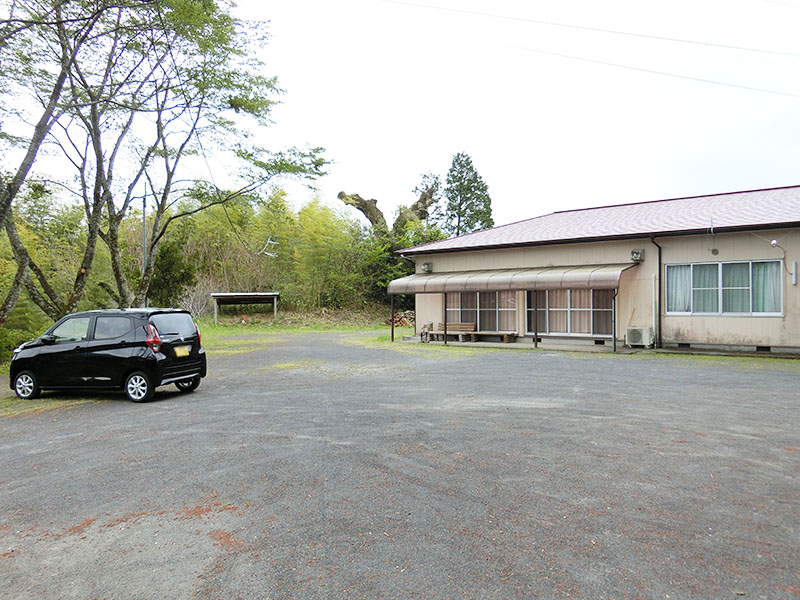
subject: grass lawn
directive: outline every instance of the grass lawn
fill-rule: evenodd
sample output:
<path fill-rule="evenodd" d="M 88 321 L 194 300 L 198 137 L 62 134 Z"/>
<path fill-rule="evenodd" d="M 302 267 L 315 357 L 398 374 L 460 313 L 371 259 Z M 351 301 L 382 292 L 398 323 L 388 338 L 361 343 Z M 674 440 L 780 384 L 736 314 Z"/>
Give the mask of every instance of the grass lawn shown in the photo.
<path fill-rule="evenodd" d="M 309 332 L 333 331 L 352 332 L 375 331 L 376 337 L 368 343 L 390 343 L 389 325 L 385 324 L 389 312 L 379 307 L 364 311 L 342 310 L 328 310 L 299 312 L 291 311 L 279 312 L 277 319 L 273 322 L 271 312 L 239 315 L 221 315 L 218 324 L 214 324 L 212 316 L 197 318 L 201 333 L 203 346 L 211 356 L 242 354 L 263 349 L 280 342 L 286 336 Z M 91 402 L 99 402 L 98 398 L 45 392 L 36 400 L 20 400 L 8 386 L 8 363 L 0 365 L 0 386 L 0 418 L 72 407 Z M 395 328 L 396 339 L 413 333 L 413 328 Z"/>
<path fill-rule="evenodd" d="M 390 337 L 389 326 L 384 322 L 389 316 L 378 309 L 358 311 L 352 310 L 334 310 L 325 309 L 318 311 L 279 311 L 277 319 L 273 321 L 271 312 L 250 314 L 220 315 L 218 324 L 214 324 L 213 317 L 209 316 L 198 319 L 204 347 L 209 353 L 220 354 L 239 354 L 259 350 L 280 342 L 284 336 L 298 333 L 332 331 L 352 332 L 374 331 L 378 334 L 384 334 L 388 341 Z M 412 328 L 402 328 L 404 333 L 400 333 L 400 328 L 396 328 L 396 336 L 413 334 Z"/>

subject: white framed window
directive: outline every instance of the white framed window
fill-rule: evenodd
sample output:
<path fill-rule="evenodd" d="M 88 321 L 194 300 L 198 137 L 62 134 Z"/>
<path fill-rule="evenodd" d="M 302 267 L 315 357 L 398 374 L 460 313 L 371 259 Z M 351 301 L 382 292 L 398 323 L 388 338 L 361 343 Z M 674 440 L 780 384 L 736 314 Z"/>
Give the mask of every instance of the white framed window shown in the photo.
<path fill-rule="evenodd" d="M 739 261 L 666 265 L 666 313 L 677 314 L 782 315 L 782 282 L 780 261 L 768 260 L 764 261 Z"/>
<path fill-rule="evenodd" d="M 602 289 L 555 289 L 531 291 L 526 292 L 526 328 L 528 333 L 608 336 L 612 335 L 612 320 L 614 291 Z"/>
<path fill-rule="evenodd" d="M 447 322 L 475 322 L 477 331 L 493 331 L 516 332 L 516 291 L 491 291 L 489 292 L 451 292 L 446 294 Z"/>

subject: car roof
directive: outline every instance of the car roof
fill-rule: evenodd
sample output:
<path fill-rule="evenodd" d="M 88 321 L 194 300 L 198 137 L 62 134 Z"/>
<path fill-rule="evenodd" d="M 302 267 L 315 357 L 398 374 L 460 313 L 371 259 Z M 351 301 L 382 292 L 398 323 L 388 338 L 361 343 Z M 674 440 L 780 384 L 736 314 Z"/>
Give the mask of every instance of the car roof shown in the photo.
<path fill-rule="evenodd" d="M 156 314 L 173 313 L 183 313 L 191 315 L 189 311 L 185 309 L 175 308 L 167 308 L 147 307 L 145 308 L 104 309 L 98 309 L 73 313 L 64 316 L 88 316 L 107 315 L 120 316 L 127 315 L 132 316 L 149 317 Z"/>

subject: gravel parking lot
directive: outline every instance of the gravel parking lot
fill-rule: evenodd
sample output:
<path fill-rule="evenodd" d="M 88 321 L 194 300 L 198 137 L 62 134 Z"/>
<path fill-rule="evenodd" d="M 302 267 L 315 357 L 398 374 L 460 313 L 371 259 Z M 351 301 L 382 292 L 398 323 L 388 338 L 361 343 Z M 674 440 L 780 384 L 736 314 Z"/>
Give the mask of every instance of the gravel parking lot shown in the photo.
<path fill-rule="evenodd" d="M 800 361 L 447 348 L 372 341 L 376 334 L 312 333 L 276 337 L 265 350 L 209 357 L 209 376 L 192 395 L 161 388 L 152 403 L 137 406 L 113 394 L 95 403 L 0 420 L 0 582 L 1 598 L 246 598 L 799 598 L 800 587 Z"/>

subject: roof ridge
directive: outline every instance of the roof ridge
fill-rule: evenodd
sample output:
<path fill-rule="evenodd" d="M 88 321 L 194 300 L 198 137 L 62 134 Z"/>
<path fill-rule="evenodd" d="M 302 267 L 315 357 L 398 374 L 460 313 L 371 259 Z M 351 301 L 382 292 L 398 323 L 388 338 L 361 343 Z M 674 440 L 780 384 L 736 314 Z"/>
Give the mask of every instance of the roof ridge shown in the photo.
<path fill-rule="evenodd" d="M 580 208 L 557 211 L 529 219 L 522 220 L 531 220 L 545 216 L 603 209 L 632 206 L 637 206 L 685 200 L 716 197 L 732 195 L 791 189 L 800 189 L 800 185 L 793 185 L 791 186 L 781 186 L 748 190 L 743 190 L 711 194 L 703 194 L 694 196 L 690 196 L 635 202 Z"/>
<path fill-rule="evenodd" d="M 441 243 L 441 242 L 454 239 L 462 239 L 471 236 L 514 225 L 525 222 L 530 221 L 548 216 L 549 215 L 538 215 L 538 216 L 520 220 L 500 225 L 496 225 L 483 229 L 474 231 L 467 233 L 446 238 L 442 240 L 437 240 L 425 243 L 420 245 L 407 248 L 396 251 L 401 253 L 406 250 L 421 248 L 429 245 Z"/>

